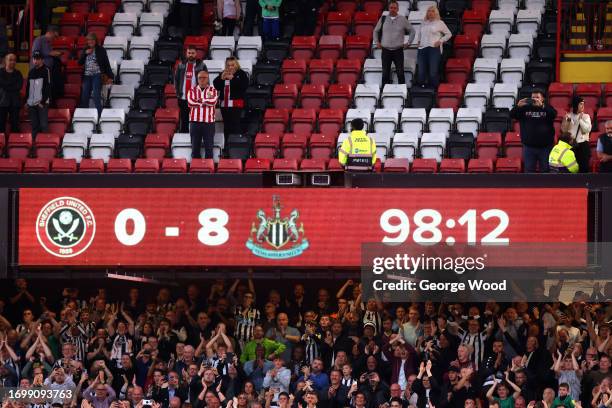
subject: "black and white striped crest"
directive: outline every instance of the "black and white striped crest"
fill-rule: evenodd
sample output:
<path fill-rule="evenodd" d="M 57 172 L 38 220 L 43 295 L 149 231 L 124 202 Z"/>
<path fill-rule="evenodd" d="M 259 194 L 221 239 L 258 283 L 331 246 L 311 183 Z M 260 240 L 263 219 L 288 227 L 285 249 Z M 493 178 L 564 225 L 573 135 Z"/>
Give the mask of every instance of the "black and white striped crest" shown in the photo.
<path fill-rule="evenodd" d="M 287 225 L 286 221 L 276 220 L 272 220 L 269 225 L 268 234 L 266 239 L 269 244 L 275 248 L 278 249 L 284 246 L 289 240 Z"/>

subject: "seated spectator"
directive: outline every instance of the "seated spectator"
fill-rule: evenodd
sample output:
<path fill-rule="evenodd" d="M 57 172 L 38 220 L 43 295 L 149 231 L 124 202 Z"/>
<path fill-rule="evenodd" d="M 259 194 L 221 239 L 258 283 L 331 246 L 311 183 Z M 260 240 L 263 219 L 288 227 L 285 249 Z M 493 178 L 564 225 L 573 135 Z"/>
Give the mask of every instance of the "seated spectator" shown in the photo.
<path fill-rule="evenodd" d="M 600 162 L 599 171 L 603 173 L 608 173 L 612 172 L 612 120 L 608 120 L 605 124 L 605 133 L 599 136 L 597 144 L 597 156 Z"/>

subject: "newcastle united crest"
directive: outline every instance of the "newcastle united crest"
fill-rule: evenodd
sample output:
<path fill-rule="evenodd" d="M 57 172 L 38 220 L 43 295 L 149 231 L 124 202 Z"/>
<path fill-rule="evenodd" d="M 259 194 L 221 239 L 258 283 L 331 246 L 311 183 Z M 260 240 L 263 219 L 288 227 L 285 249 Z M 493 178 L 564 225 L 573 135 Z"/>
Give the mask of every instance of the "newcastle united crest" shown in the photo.
<path fill-rule="evenodd" d="M 295 257 L 300 255 L 308 248 L 309 244 L 304 235 L 303 223 L 299 222 L 299 213 L 297 209 L 293 209 L 288 216 L 283 218 L 281 212 L 282 209 L 279 196 L 273 196 L 272 216 L 269 218 L 262 208 L 256 213 L 257 221 L 253 222 L 250 233 L 250 237 L 246 243 L 246 247 L 255 255 L 263 258 L 274 259 L 283 259 Z"/>

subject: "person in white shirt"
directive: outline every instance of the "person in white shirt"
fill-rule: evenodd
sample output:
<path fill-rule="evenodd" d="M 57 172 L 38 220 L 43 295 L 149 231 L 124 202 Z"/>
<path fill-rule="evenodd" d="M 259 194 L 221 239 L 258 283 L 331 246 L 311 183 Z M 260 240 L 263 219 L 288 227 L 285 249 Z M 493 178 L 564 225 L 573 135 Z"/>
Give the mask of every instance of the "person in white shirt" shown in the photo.
<path fill-rule="evenodd" d="M 418 85 L 427 85 L 436 88 L 439 83 L 439 67 L 441 59 L 443 44 L 449 40 L 453 36 L 445 23 L 441 20 L 438 8 L 435 6 L 430 6 L 427 11 L 424 21 L 420 26 L 419 44 L 417 57 Z"/>
<path fill-rule="evenodd" d="M 589 142 L 592 125 L 590 115 L 584 112 L 585 104 L 584 99 L 576 95 L 572 100 L 571 112 L 566 113 L 562 127 L 562 132 L 566 131 L 572 136 L 574 147 L 572 148 L 579 166 L 579 172 L 584 173 L 589 173 L 590 146 Z"/>

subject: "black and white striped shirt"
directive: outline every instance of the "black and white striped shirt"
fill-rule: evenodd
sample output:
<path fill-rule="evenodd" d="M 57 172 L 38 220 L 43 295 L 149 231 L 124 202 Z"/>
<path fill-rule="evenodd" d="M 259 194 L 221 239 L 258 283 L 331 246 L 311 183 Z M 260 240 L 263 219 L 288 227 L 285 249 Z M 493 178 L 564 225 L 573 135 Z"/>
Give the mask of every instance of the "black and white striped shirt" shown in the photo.
<path fill-rule="evenodd" d="M 242 305 L 235 305 L 234 310 L 235 326 L 234 337 L 240 342 L 246 343 L 252 339 L 254 326 L 261 320 L 261 314 L 259 310 L 251 306 L 247 311 Z"/>
<path fill-rule="evenodd" d="M 370 324 L 374 325 L 375 331 L 374 336 L 378 335 L 382 333 L 382 319 L 379 313 L 375 311 L 365 311 L 364 314 L 362 321 L 364 326 L 369 323 Z"/>
<path fill-rule="evenodd" d="M 473 350 L 470 358 L 474 363 L 477 371 L 484 360 L 485 347 L 485 343 L 488 337 L 486 329 L 484 331 L 477 333 L 471 333 L 468 331 L 464 331 L 461 335 L 461 343 L 466 344 L 471 346 Z"/>
<path fill-rule="evenodd" d="M 73 326 L 66 324 L 60 329 L 60 339 L 62 344 L 69 343 L 75 345 L 75 359 L 79 361 L 85 361 L 86 357 L 87 345 L 88 340 L 84 327 L 80 323 L 75 326 L 78 331 L 78 335 L 73 335 L 71 330 Z"/>

